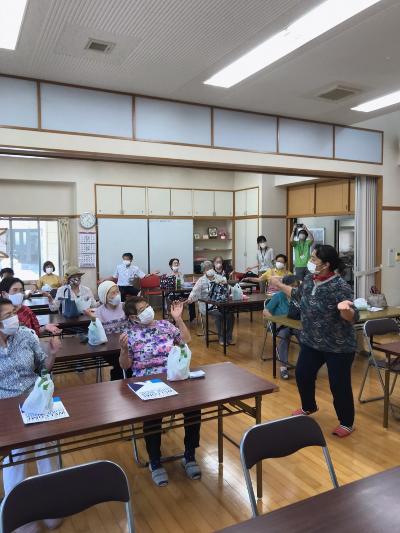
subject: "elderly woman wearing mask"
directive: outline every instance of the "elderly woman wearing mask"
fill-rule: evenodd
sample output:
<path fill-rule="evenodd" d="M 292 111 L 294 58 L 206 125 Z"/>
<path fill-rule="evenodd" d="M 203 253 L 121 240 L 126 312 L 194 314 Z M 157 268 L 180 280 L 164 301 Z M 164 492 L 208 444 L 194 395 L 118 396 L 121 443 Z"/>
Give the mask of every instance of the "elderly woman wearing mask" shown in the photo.
<path fill-rule="evenodd" d="M 62 311 L 64 313 L 64 300 L 69 297 L 75 302 L 79 312 L 83 314 L 85 310 L 98 306 L 90 288 L 85 286 L 81 285 L 81 279 L 84 273 L 79 271 L 77 267 L 73 266 L 68 268 L 65 274 L 65 284 L 58 288 L 56 295 L 54 299 L 49 295 L 49 306 L 52 311 L 58 311 L 61 303 Z"/>
<path fill-rule="evenodd" d="M 186 303 L 190 304 L 201 299 L 207 299 L 208 297 L 211 286 L 211 282 L 226 284 L 227 282 L 225 277 L 217 274 L 214 269 L 212 261 L 205 261 L 203 264 L 203 276 L 198 279 L 191 292 Z M 217 309 L 209 309 L 209 315 L 214 317 L 219 339 L 219 343 L 223 346 L 224 345 L 223 334 L 223 326 L 222 313 Z M 233 313 L 227 313 L 227 342 L 232 345 L 235 344 L 232 337 L 233 333 L 234 319 Z M 199 310 L 203 317 L 206 313 L 206 304 L 203 302 L 199 302 Z"/>

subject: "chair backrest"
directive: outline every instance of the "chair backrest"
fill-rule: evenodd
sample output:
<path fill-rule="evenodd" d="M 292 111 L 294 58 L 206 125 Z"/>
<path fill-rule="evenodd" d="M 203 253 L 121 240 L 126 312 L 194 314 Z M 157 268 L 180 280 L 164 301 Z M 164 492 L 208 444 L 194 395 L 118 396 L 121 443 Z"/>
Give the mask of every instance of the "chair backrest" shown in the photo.
<path fill-rule="evenodd" d="M 236 281 L 240 281 L 245 275 L 245 273 L 234 271 L 233 271 L 231 275 L 231 278 Z"/>
<path fill-rule="evenodd" d="M 308 416 L 300 415 L 277 420 L 254 426 L 245 433 L 240 444 L 240 452 L 245 466 L 249 469 L 263 459 L 283 457 L 290 455 L 303 448 L 309 446 L 317 446 L 326 447 L 326 442 L 323 434 L 317 422 Z"/>
<path fill-rule="evenodd" d="M 338 483 L 335 472 L 322 430 L 316 421 L 307 416 L 301 415 L 277 420 L 254 426 L 245 433 L 240 444 L 240 454 L 242 466 L 252 510 L 253 517 L 258 516 L 257 503 L 255 497 L 249 470 L 253 466 L 264 459 L 271 458 L 285 457 L 305 447 L 312 446 L 318 446 L 322 447 L 333 486 L 337 489 Z"/>
<path fill-rule="evenodd" d="M 21 526 L 37 520 L 62 518 L 82 511 L 96 504 L 112 501 L 130 502 L 130 495 L 128 482 L 125 473 L 118 464 L 108 461 L 97 461 L 27 478 L 15 486 L 3 500 L 0 510 L 0 532 L 5 533 L 10 533 Z M 132 531 L 133 525 L 128 530 Z"/>
<path fill-rule="evenodd" d="M 399 325 L 394 319 L 390 318 L 385 318 L 381 319 L 368 320 L 364 325 L 364 332 L 367 337 L 372 337 L 376 335 L 382 335 L 392 333 L 399 333 Z"/>
<path fill-rule="evenodd" d="M 160 286 L 160 278 L 159 276 L 154 274 L 146 277 L 140 280 L 140 285 L 141 289 L 150 289 L 159 288 Z"/>

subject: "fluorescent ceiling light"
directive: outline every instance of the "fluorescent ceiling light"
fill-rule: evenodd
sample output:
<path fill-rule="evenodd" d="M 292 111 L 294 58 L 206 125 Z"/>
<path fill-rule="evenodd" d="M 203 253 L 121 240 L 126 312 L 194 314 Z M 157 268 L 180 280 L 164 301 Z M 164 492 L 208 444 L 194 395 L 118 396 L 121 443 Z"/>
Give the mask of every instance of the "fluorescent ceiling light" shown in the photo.
<path fill-rule="evenodd" d="M 232 86 L 285 56 L 364 10 L 382 0 L 326 0 L 280 32 L 265 41 L 205 81 L 204 84 L 228 88 Z"/>
<path fill-rule="evenodd" d="M 350 109 L 357 111 L 365 112 L 369 112 L 373 111 L 389 106 L 400 103 L 400 90 L 394 92 L 375 99 L 371 100 Z"/>
<path fill-rule="evenodd" d="M 0 48 L 5 49 L 15 50 L 17 43 L 25 11 L 27 0 L 0 0 Z"/>

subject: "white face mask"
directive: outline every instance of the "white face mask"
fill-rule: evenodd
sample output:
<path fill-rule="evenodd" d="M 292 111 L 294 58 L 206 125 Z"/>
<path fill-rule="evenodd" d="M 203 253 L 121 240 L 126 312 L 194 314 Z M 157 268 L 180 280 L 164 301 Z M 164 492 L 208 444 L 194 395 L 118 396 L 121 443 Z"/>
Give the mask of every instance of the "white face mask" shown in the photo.
<path fill-rule="evenodd" d="M 206 271 L 206 273 L 205 273 L 207 278 L 209 279 L 213 279 L 215 275 L 215 273 L 213 269 L 209 269 L 211 270 Z"/>
<path fill-rule="evenodd" d="M 116 306 L 120 304 L 121 302 L 121 295 L 119 294 L 110 299 L 108 303 Z"/>
<path fill-rule="evenodd" d="M 316 270 L 316 264 L 310 261 L 308 261 L 307 266 L 307 268 L 311 274 L 313 274 L 317 273 Z"/>
<path fill-rule="evenodd" d="M 172 266 L 173 273 L 174 272 L 178 272 L 179 270 L 179 266 L 174 266 L 176 265 Z"/>
<path fill-rule="evenodd" d="M 21 293 L 15 293 L 17 294 L 8 295 L 8 299 L 12 302 L 13 305 L 21 305 L 24 299 L 24 295 Z"/>
<path fill-rule="evenodd" d="M 281 270 L 285 268 L 285 263 L 283 263 L 279 261 L 277 261 L 275 265 L 276 267 L 276 269 Z"/>
<path fill-rule="evenodd" d="M 223 267 L 222 263 L 218 262 L 219 263 L 215 263 L 215 268 L 219 270 L 222 269 L 222 265 Z"/>
<path fill-rule="evenodd" d="M 260 247 L 261 249 L 265 249 L 267 247 L 267 243 L 263 242 L 264 243 L 260 243 Z"/>
<path fill-rule="evenodd" d="M 13 316 L 3 320 L 2 322 L 3 326 L 0 330 L 3 334 L 8 336 L 10 335 L 14 335 L 17 331 L 19 327 L 19 320 L 17 315 L 13 315 Z"/>
<path fill-rule="evenodd" d="M 306 239 L 306 235 L 304 234 L 300 234 L 299 236 L 299 240 L 303 240 L 302 241 Z"/>
<path fill-rule="evenodd" d="M 54 269 L 51 267 L 47 267 L 45 270 L 46 274 L 48 274 L 49 275 L 53 273 Z"/>
<path fill-rule="evenodd" d="M 123 260 L 123 264 L 128 267 L 129 266 L 131 265 L 131 261 L 129 260 Z"/>
<path fill-rule="evenodd" d="M 138 318 L 141 324 L 145 325 L 149 325 L 154 319 L 155 314 L 153 308 L 149 306 L 141 312 L 138 316 Z"/>

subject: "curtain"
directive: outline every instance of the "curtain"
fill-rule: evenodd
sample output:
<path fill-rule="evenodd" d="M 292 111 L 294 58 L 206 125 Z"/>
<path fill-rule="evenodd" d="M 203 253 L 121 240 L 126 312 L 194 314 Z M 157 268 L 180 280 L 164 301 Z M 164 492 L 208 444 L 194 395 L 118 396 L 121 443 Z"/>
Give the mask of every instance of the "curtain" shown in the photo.
<path fill-rule="evenodd" d="M 70 250 L 71 246 L 70 233 L 70 220 L 67 218 L 59 218 L 58 221 L 58 233 L 60 253 L 60 276 L 63 277 L 67 269 L 70 265 Z"/>
<path fill-rule="evenodd" d="M 366 177 L 356 177 L 355 192 L 356 190 L 355 199 L 355 262 L 354 266 L 355 282 L 355 297 L 367 298 L 370 293 L 370 288 L 375 284 L 375 273 L 381 269 L 375 265 L 376 251 L 376 212 L 377 182 L 376 178 Z"/>

